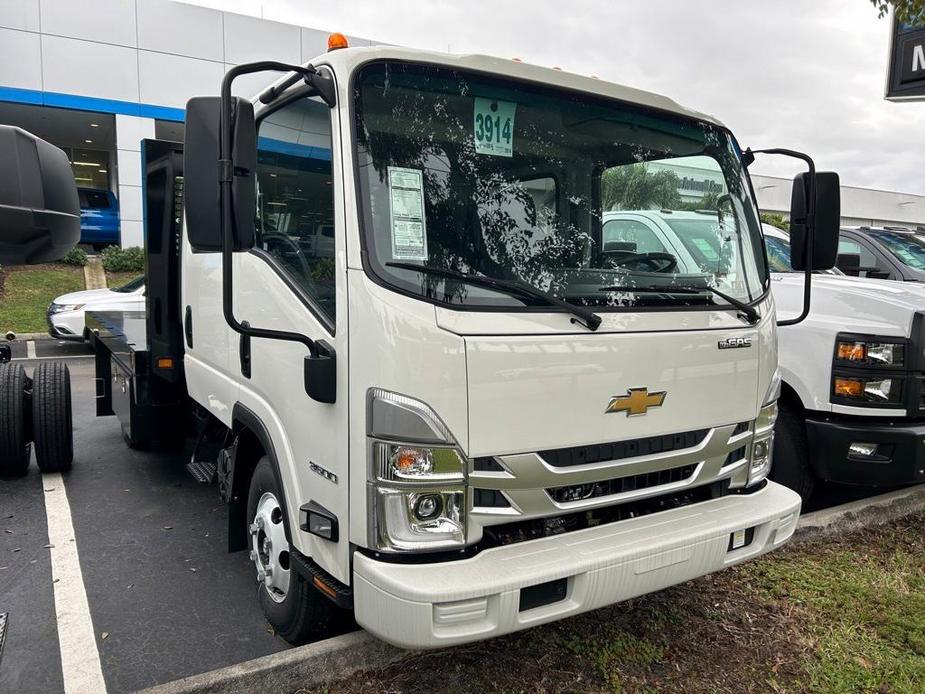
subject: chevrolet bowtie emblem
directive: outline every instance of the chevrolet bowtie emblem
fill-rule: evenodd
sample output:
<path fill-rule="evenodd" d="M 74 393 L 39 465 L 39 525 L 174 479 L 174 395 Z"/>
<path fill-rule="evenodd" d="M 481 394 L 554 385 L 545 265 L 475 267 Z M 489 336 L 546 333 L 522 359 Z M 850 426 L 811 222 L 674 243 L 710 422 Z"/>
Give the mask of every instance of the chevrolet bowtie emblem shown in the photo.
<path fill-rule="evenodd" d="M 612 397 L 604 413 L 626 412 L 627 416 L 644 415 L 650 407 L 660 407 L 664 402 L 667 392 L 663 391 L 649 393 L 647 387 L 641 388 L 629 388 L 626 395 L 612 396 Z"/>

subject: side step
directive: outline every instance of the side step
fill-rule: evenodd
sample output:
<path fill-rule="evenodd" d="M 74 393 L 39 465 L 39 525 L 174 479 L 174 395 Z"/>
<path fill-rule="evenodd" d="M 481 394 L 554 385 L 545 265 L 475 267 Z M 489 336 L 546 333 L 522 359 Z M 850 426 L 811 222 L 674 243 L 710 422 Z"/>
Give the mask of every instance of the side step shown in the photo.
<path fill-rule="evenodd" d="M 217 467 L 215 463 L 202 461 L 192 461 L 186 464 L 187 470 L 196 481 L 202 484 L 212 484 L 216 481 L 217 475 Z"/>

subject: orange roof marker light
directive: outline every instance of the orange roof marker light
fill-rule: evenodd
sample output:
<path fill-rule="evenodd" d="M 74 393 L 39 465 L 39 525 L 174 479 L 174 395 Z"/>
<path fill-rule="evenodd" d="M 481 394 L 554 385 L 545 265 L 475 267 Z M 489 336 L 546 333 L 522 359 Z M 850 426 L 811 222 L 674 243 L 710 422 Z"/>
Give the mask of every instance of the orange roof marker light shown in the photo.
<path fill-rule="evenodd" d="M 345 35 L 338 32 L 335 32 L 330 34 L 327 40 L 327 50 L 330 51 L 349 47 L 349 42 Z"/>

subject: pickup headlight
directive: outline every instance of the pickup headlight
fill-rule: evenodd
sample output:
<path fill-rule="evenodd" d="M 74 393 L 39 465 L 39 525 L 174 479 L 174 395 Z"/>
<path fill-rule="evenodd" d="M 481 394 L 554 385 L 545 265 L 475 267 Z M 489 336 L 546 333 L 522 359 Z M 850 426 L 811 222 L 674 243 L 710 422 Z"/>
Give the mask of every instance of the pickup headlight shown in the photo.
<path fill-rule="evenodd" d="M 449 431 L 433 410 L 418 400 L 379 389 L 370 389 L 368 396 L 369 475 L 368 496 L 371 509 L 368 536 L 370 547 L 380 551 L 429 551 L 461 548 L 465 543 L 466 496 L 465 491 L 466 460 Z"/>
<path fill-rule="evenodd" d="M 836 365 L 843 365 L 881 367 L 902 367 L 905 362 L 905 344 L 901 342 L 884 341 L 875 339 L 848 339 L 841 337 L 836 340 L 835 361 Z"/>
<path fill-rule="evenodd" d="M 870 404 L 903 406 L 902 385 L 902 379 L 897 377 L 859 377 L 834 375 L 833 380 L 832 401 L 861 405 Z"/>

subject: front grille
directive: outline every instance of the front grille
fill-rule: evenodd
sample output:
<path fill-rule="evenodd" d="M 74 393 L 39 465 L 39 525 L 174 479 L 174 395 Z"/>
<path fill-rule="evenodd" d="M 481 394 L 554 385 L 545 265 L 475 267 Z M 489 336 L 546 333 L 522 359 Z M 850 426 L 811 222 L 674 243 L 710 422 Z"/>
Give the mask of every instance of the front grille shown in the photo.
<path fill-rule="evenodd" d="M 473 469 L 476 471 L 499 472 L 504 472 L 504 468 L 492 457 L 476 457 L 473 462 Z"/>
<path fill-rule="evenodd" d="M 746 447 L 742 446 L 730 452 L 727 456 L 723 465 L 725 467 L 742 459 L 746 457 Z"/>
<path fill-rule="evenodd" d="M 486 527 L 480 549 L 530 540 L 615 522 L 694 504 L 724 496 L 729 493 L 729 480 L 723 480 L 711 484 L 666 495 L 590 510 L 577 512 L 551 517 L 521 521 Z"/>
<path fill-rule="evenodd" d="M 474 489 L 473 507 L 490 508 L 510 508 L 510 504 L 502 492 L 498 490 L 484 489 Z"/>
<path fill-rule="evenodd" d="M 694 473 L 697 465 L 689 464 L 683 466 L 585 484 L 556 487 L 547 489 L 547 493 L 558 503 L 564 503 L 599 497 L 608 496 L 679 482 L 689 479 Z"/>
<path fill-rule="evenodd" d="M 746 421 L 737 424 L 730 437 L 734 437 L 747 432 L 749 430 L 750 422 Z"/>
<path fill-rule="evenodd" d="M 605 461 L 614 461 L 623 459 L 691 448 L 700 444 L 707 437 L 708 429 L 633 439 L 611 443 L 582 446 L 552 450 L 540 451 L 539 455 L 552 467 L 565 467 L 590 464 Z"/>

